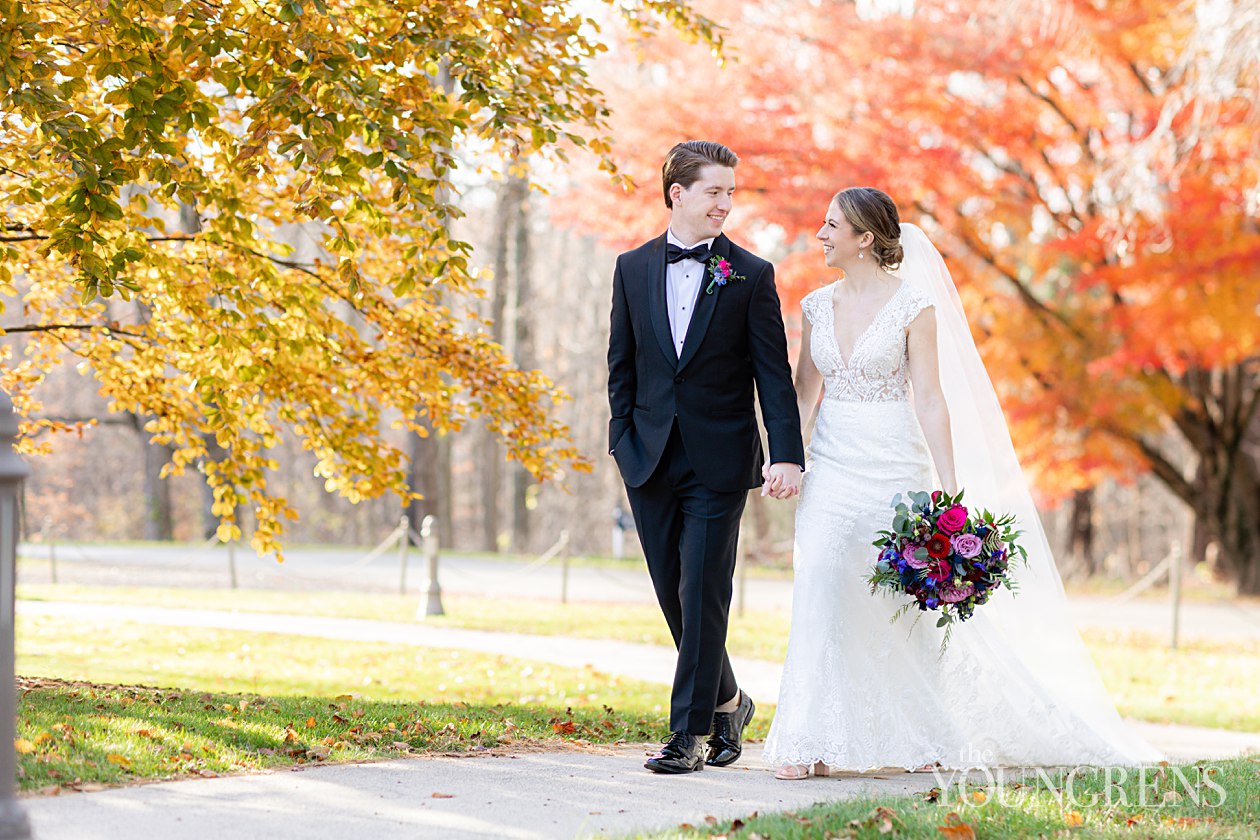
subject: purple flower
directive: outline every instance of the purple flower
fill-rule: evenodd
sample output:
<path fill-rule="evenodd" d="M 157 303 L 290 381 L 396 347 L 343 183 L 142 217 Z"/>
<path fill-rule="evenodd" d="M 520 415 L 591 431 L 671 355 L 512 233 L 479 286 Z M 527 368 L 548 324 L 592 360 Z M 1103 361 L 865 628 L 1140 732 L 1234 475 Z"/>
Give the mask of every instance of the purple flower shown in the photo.
<path fill-rule="evenodd" d="M 916 543 L 911 542 L 905 545 L 901 553 L 904 560 L 911 568 L 920 569 L 927 567 L 929 561 L 926 558 L 921 560 L 916 558 L 915 552 L 924 547 Z"/>
<path fill-rule="evenodd" d="M 970 559 L 979 555 L 983 547 L 983 540 L 979 537 L 973 534 L 968 534 L 967 533 L 954 535 L 951 539 L 951 543 L 954 550 L 959 555 L 965 559 Z"/>
<path fill-rule="evenodd" d="M 941 591 L 942 599 L 947 603 L 957 603 L 964 600 L 974 594 L 975 590 L 974 586 L 969 583 L 965 583 L 959 587 L 948 586 L 942 587 Z"/>

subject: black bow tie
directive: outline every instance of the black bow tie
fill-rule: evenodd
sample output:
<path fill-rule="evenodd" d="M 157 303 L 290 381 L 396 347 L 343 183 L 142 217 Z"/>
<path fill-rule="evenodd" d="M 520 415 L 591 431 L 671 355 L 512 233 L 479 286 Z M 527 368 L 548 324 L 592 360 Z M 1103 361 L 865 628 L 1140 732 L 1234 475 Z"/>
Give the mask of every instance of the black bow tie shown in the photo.
<path fill-rule="evenodd" d="M 688 249 L 670 243 L 667 249 L 667 262 L 670 264 L 676 263 L 684 259 L 693 259 L 703 263 L 709 258 L 710 254 L 708 246 L 702 245 L 698 245 Z"/>

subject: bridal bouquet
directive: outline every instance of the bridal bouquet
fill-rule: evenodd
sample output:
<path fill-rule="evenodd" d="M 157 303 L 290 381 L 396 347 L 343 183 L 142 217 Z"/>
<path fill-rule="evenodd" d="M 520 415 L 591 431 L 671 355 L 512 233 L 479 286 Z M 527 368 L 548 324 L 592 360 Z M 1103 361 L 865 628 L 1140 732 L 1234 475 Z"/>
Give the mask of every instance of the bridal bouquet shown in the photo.
<path fill-rule="evenodd" d="M 893 615 L 894 622 L 916 605 L 920 611 L 940 611 L 937 626 L 946 628 L 941 650 L 947 647 L 953 623 L 971 617 L 976 607 L 987 602 L 992 592 L 1001 585 L 1013 591 L 1017 588 L 1010 570 L 1010 560 L 1015 556 L 1027 562 L 1027 551 L 1016 542 L 1021 532 L 1014 530 L 1015 518 L 1011 515 L 996 516 L 987 510 L 976 515 L 962 505 L 963 491 L 953 496 L 940 492 L 909 491 L 907 503 L 899 493 L 893 501 L 894 515 L 891 530 L 880 531 L 874 545 L 880 549 L 877 562 L 866 579 L 873 593 L 882 589 L 914 598 Z"/>

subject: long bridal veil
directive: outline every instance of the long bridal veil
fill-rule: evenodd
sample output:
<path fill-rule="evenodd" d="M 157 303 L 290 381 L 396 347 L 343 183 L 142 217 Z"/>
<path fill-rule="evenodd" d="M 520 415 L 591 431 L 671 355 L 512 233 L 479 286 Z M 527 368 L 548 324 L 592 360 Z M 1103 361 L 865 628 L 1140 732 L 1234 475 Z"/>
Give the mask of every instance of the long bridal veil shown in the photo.
<path fill-rule="evenodd" d="M 1009 663 L 1038 682 L 1052 704 L 1072 714 L 1114 753 L 1114 761 L 1136 762 L 1159 760 L 1160 755 L 1123 724 L 1071 620 L 1061 579 L 1017 457 L 997 397 L 977 350 L 957 292 L 944 261 L 924 232 L 914 224 L 901 224 L 904 259 L 897 274 L 927 294 L 935 306 L 941 383 L 949 410 L 958 483 L 965 491 L 964 504 L 1015 515 L 1022 533 L 1021 544 L 1028 550 L 1028 567 L 1013 563 L 1019 591 L 1015 594 L 1001 589 L 975 614 L 990 622 L 1018 663 Z M 972 635 L 962 648 L 978 656 L 987 653 L 972 619 L 955 629 L 951 650 Z"/>

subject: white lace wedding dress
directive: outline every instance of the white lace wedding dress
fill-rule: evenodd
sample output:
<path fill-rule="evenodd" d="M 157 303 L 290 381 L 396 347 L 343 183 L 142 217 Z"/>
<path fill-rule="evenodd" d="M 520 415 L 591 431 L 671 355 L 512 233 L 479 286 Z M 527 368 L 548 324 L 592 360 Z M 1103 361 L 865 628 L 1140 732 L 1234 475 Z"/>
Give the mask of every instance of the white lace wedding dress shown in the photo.
<path fill-rule="evenodd" d="M 809 449 L 809 463 L 796 516 L 795 577 L 790 638 L 777 711 L 763 752 L 768 765 L 825 763 L 836 768 L 859 771 L 885 767 L 916 768 L 935 761 L 948 768 L 1133 763 L 1159 757 L 1127 732 L 1109 703 L 1081 714 L 1071 700 L 1072 686 L 1049 685 L 986 613 L 997 597 L 956 628 L 945 656 L 939 656 L 941 634 L 930 611 L 911 631 L 915 610 L 893 625 L 888 620 L 902 601 L 871 593 L 863 578 L 875 561 L 874 538 L 892 522 L 890 503 L 895 494 L 936 487 L 929 452 L 911 403 L 906 328 L 932 300 L 911 282 L 904 282 L 855 343 L 850 360 L 843 359 L 834 332 L 833 294 L 838 282 L 806 296 L 801 306 L 812 327 L 811 357 L 824 378 L 825 389 Z"/>

